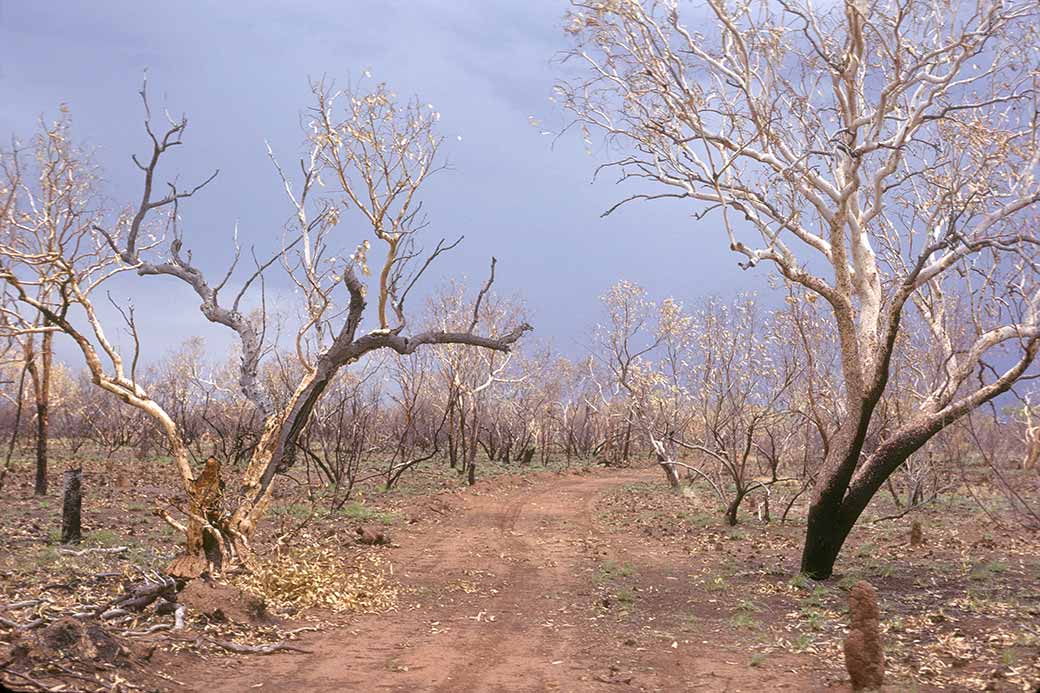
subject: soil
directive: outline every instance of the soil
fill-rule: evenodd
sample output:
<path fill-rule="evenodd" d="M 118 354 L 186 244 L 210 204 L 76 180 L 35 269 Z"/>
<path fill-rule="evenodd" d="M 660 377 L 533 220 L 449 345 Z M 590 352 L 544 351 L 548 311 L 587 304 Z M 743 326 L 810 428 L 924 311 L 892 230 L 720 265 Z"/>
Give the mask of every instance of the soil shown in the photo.
<path fill-rule="evenodd" d="M 1040 678 L 1040 536 L 1012 525 L 994 525 L 992 509 L 980 509 L 961 492 L 905 518 L 876 523 L 869 520 L 893 513 L 883 497 L 844 549 L 835 579 L 817 584 L 798 576 L 797 561 L 804 524 L 797 505 L 787 522 L 762 523 L 742 511 L 738 527 L 726 527 L 709 492 L 671 493 L 657 467 L 621 470 L 598 468 L 517 473 L 487 464 L 477 486 L 468 487 L 444 464 L 418 470 L 390 494 L 366 485 L 346 507 L 315 517 L 304 490 L 277 497 L 259 541 L 264 546 L 297 527 L 296 542 L 350 572 L 364 566 L 383 572 L 350 598 L 364 613 L 331 613 L 321 607 L 297 609 L 270 602 L 270 614 L 238 588 L 195 581 L 177 599 L 189 607 L 186 630 L 137 635 L 173 616 L 142 613 L 128 623 L 106 625 L 127 648 L 127 665 L 97 661 L 85 639 L 74 663 L 67 652 L 40 659 L 34 677 L 67 682 L 68 690 L 109 690 L 116 675 L 147 691 L 671 691 L 850 690 L 842 654 L 849 587 L 863 579 L 878 590 L 888 691 L 1033 690 Z M 55 499 L 32 499 L 30 468 L 21 470 L 0 513 L 0 606 L 37 598 L 47 605 L 4 612 L 21 623 L 81 603 L 105 604 L 123 592 L 123 585 L 169 565 L 177 543 L 146 504 L 175 482 L 134 489 L 105 483 L 113 470 L 87 464 L 84 547 L 128 545 L 126 552 L 61 553 L 54 538 Z M 42 631 L 23 637 L 0 628 L 0 665 L 26 658 Z M 217 641 L 265 644 L 284 640 L 299 650 L 264 655 L 231 653 Z M 911 523 L 921 526 L 924 543 L 911 545 Z M 325 588 L 340 589 L 340 578 L 321 572 Z M 366 533 L 382 534 L 382 542 L 363 542 Z M 75 663 L 80 679 L 61 678 Z M 318 571 L 313 560 L 298 569 Z"/>
<path fill-rule="evenodd" d="M 716 642 L 714 633 L 674 630 L 670 614 L 698 611 L 683 583 L 688 566 L 662 567 L 652 544 L 613 536 L 598 526 L 596 505 L 604 493 L 620 485 L 649 477 L 651 469 L 589 476 L 553 475 L 525 479 L 517 487 L 493 488 L 494 482 L 459 498 L 449 521 L 412 524 L 391 554 L 397 578 L 408 591 L 396 613 L 358 617 L 345 629 L 306 636 L 299 642 L 311 654 L 273 654 L 263 659 L 234 657 L 197 665 L 192 678 L 208 682 L 198 689 L 218 693 L 248 690 L 364 691 L 677 691 L 818 690 L 826 685 L 817 675 L 791 670 L 797 663 L 812 668 L 814 656 L 777 656 L 753 668 L 743 647 Z M 597 579 L 605 562 L 629 565 L 640 576 L 638 604 L 621 617 Z"/>
<path fill-rule="evenodd" d="M 254 624 L 264 624 L 273 622 L 262 600 L 229 586 L 204 578 L 190 581 L 177 595 L 177 602 L 183 605 L 197 615 L 203 615 L 212 621 Z"/>

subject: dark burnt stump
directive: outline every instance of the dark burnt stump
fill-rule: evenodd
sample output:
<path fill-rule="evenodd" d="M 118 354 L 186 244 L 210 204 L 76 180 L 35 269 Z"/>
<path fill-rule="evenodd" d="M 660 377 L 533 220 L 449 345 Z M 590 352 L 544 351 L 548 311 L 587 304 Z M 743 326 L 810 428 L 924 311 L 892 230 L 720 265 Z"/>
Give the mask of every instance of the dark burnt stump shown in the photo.
<path fill-rule="evenodd" d="M 81 515 L 82 493 L 82 469 L 72 469 L 64 471 L 64 483 L 62 521 L 61 543 L 66 544 L 77 543 L 81 542 Z"/>

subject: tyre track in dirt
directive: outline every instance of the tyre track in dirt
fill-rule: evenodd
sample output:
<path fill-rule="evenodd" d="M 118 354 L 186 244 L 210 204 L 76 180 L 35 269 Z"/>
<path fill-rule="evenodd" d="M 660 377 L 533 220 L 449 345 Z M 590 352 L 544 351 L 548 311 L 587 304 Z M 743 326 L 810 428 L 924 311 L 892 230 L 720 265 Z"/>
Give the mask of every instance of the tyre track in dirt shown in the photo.
<path fill-rule="evenodd" d="M 402 546 L 389 553 L 397 578 L 415 593 L 402 595 L 399 611 L 379 616 L 363 616 L 344 629 L 315 634 L 300 641 L 312 654 L 267 656 L 263 660 L 231 658 L 211 663 L 214 685 L 204 688 L 209 693 L 252 689 L 288 691 L 469 691 L 576 690 L 569 682 L 575 672 L 569 657 L 575 650 L 582 624 L 573 622 L 594 596 L 583 574 L 591 570 L 581 548 L 592 529 L 589 508 L 593 499 L 613 486 L 634 478 L 631 471 L 602 477 L 562 475 L 536 481 L 522 480 L 518 487 L 465 494 L 448 522 L 428 526 L 401 540 Z"/>
<path fill-rule="evenodd" d="M 511 507 L 500 515 L 496 530 L 505 556 L 515 557 L 504 580 L 503 597 L 488 606 L 501 609 L 501 627 L 470 635 L 476 658 L 453 668 L 435 690 L 573 690 L 581 664 L 574 656 L 584 633 L 582 620 L 586 618 L 594 594 L 585 575 L 592 569 L 582 549 L 592 529 L 589 508 L 592 500 L 608 488 L 622 482 L 614 477 L 597 479 L 578 478 L 511 498 Z"/>
<path fill-rule="evenodd" d="M 654 623 L 620 623 L 595 606 L 600 598 L 595 575 L 604 560 L 627 561 L 648 572 L 662 569 L 660 555 L 651 555 L 641 541 L 599 533 L 595 520 L 597 500 L 621 484 L 656 478 L 654 469 L 607 471 L 599 475 L 546 474 L 505 487 L 493 482 L 450 498 L 454 507 L 443 522 L 426 522 L 401 530 L 398 546 L 387 553 L 404 589 L 397 612 L 360 616 L 343 628 L 308 635 L 299 642 L 312 654 L 276 654 L 261 658 L 223 658 L 205 663 L 197 680 L 207 681 L 206 693 L 254 690 L 295 691 L 437 691 L 443 693 L 478 691 L 583 691 L 763 690 L 743 687 L 745 666 L 720 662 L 722 651 L 709 645 L 685 646 L 677 651 L 655 641 Z M 792 683 L 785 674 L 763 676 L 771 689 L 813 690 L 804 683 Z"/>

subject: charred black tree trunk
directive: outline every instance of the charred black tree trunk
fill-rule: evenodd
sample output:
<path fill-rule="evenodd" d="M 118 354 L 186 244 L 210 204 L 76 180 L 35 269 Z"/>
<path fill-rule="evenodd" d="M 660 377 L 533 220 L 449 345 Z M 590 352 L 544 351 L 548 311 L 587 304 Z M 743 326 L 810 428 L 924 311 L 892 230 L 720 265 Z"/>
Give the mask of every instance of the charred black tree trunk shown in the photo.
<path fill-rule="evenodd" d="M 823 580 L 831 577 L 836 560 L 845 542 L 859 518 L 874 496 L 901 464 L 950 422 L 937 418 L 911 423 L 881 443 L 878 448 L 863 461 L 854 478 L 840 484 L 840 488 L 832 485 L 823 488 L 824 493 L 818 493 L 809 508 L 806 538 L 801 561 L 801 572 L 814 579 Z M 847 460 L 848 468 L 854 468 L 854 462 Z"/>
<path fill-rule="evenodd" d="M 46 495 L 48 488 L 48 448 L 49 426 L 49 394 L 53 355 L 53 332 L 45 332 L 42 338 L 40 366 L 38 368 L 31 344 L 27 349 L 27 366 L 33 382 L 37 418 L 36 423 L 36 460 L 34 493 L 37 497 Z"/>
<path fill-rule="evenodd" d="M 77 543 L 81 542 L 81 516 L 82 494 L 82 469 L 71 469 L 64 472 L 64 484 L 62 518 L 61 544 Z"/>
<path fill-rule="evenodd" d="M 733 499 L 728 506 L 725 515 L 726 522 L 730 526 L 736 526 L 738 523 L 738 512 L 746 493 L 743 489 L 738 489 Z"/>
<path fill-rule="evenodd" d="M 48 489 L 47 473 L 48 463 L 48 428 L 49 408 L 46 401 L 37 404 L 36 470 L 34 492 L 36 496 L 46 496 Z"/>
<path fill-rule="evenodd" d="M 840 502 L 836 507 L 831 503 L 814 502 L 810 506 L 807 521 L 806 537 L 801 560 L 801 572 L 815 580 L 826 580 L 833 574 L 833 566 L 851 528 L 845 526 L 837 520 L 842 516 Z"/>
<path fill-rule="evenodd" d="M 623 439 L 623 444 L 621 454 L 621 464 L 627 463 L 629 459 L 632 429 L 632 424 L 630 420 L 626 426 L 626 427 Z"/>

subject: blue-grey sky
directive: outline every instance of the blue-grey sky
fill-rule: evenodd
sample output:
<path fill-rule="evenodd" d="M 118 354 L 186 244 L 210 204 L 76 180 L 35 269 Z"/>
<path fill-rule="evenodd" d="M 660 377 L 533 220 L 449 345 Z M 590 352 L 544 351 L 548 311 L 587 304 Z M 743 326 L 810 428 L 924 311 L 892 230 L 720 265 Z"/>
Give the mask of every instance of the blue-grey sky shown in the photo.
<path fill-rule="evenodd" d="M 186 184 L 220 168 L 219 178 L 182 208 L 187 243 L 213 272 L 229 258 L 230 234 L 237 220 L 244 242 L 273 246 L 289 213 L 263 143 L 267 138 L 283 160 L 293 161 L 302 143 L 299 114 L 309 105 L 308 77 L 357 78 L 366 69 L 402 96 L 416 94 L 437 107 L 451 169 L 431 180 L 423 198 L 430 221 L 427 240 L 466 235 L 465 243 L 430 272 L 427 288 L 448 275 L 480 282 L 492 253 L 499 258 L 497 290 L 525 297 L 538 336 L 551 339 L 565 354 L 577 351 L 598 314 L 598 296 L 614 281 L 624 278 L 644 285 L 656 297 L 672 295 L 693 303 L 704 295 L 766 289 L 765 270 L 741 271 L 714 220 L 694 221 L 686 204 L 658 202 L 630 205 L 603 220 L 599 213 L 626 193 L 607 176 L 594 184 L 591 175 L 602 153 L 587 154 L 579 137 L 547 137 L 529 123 L 531 115 L 555 130 L 566 118 L 548 99 L 558 71 L 552 58 L 568 44 L 560 26 L 567 3 L 561 0 L 382 0 L 216 2 L 189 0 L 173 3 L 127 1 L 40 3 L 0 0 L 0 133 L 29 136 L 39 115 L 54 116 L 60 103 L 70 106 L 77 138 L 93 148 L 105 172 L 107 197 L 120 206 L 139 196 L 139 177 L 128 157 L 146 148 L 137 90 L 146 67 L 153 100 L 190 117 L 186 143 L 162 172 Z M 171 347 L 188 335 L 202 334 L 219 346 L 223 335 L 206 325 L 187 289 L 166 278 L 135 278 L 125 289 L 134 293 L 145 339 L 152 349 Z M 344 247 L 352 248 L 368 231 L 360 218 L 344 219 Z"/>

